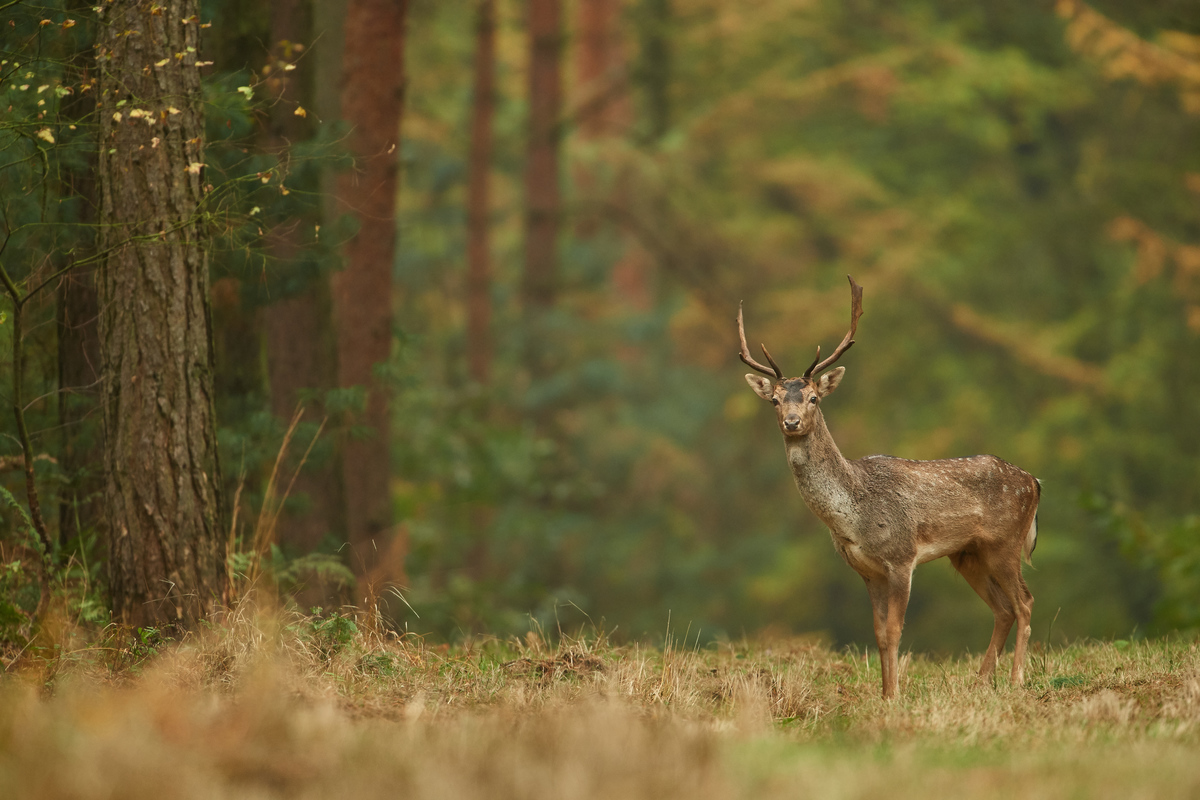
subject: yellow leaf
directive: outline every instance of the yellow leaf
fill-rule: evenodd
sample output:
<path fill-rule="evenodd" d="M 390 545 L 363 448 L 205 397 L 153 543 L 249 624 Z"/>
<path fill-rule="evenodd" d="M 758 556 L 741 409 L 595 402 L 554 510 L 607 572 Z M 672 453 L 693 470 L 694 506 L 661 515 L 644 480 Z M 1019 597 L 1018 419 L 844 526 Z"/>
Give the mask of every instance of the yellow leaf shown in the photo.
<path fill-rule="evenodd" d="M 302 117 L 306 117 L 307 113 L 305 109 L 301 106 L 297 106 L 294 112 L 294 115 Z"/>

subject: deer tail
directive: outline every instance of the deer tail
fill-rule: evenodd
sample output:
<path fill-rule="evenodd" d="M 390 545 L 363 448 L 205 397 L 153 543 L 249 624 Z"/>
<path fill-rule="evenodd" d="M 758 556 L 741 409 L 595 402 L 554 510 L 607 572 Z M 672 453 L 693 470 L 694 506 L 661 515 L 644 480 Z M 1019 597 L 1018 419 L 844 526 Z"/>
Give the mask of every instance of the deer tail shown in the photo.
<path fill-rule="evenodd" d="M 1041 481 L 1035 478 L 1036 496 L 1030 523 L 1027 530 L 1022 552 L 1023 557 L 1028 564 L 1032 565 L 1031 557 L 1036 547 L 1038 531 L 1037 529 L 1038 507 L 1040 505 Z"/>

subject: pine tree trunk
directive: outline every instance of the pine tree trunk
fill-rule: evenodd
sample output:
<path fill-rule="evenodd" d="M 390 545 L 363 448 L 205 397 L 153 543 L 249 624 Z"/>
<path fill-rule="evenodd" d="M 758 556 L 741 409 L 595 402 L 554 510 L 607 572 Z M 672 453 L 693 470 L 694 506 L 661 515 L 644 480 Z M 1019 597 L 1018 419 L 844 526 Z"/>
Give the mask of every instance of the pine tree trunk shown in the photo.
<path fill-rule="evenodd" d="M 347 9 L 343 63 L 342 116 L 352 127 L 348 143 L 355 160 L 354 169 L 339 176 L 337 193 L 342 208 L 356 215 L 360 230 L 345 246 L 343 269 L 332 277 L 332 292 L 336 332 L 339 385 L 366 387 L 366 406 L 361 416 L 351 422 L 365 429 L 366 435 L 346 437 L 342 453 L 348 535 L 352 566 L 360 579 L 359 602 L 373 603 L 376 591 L 385 583 L 402 578 L 404 545 L 389 539 L 394 536 L 389 495 L 390 460 L 389 453 L 388 387 L 375 376 L 375 368 L 389 361 L 392 339 L 392 276 L 396 238 L 396 204 L 403 83 L 404 23 L 408 0 L 351 0 Z"/>
<path fill-rule="evenodd" d="M 645 105 L 649 141 L 656 142 L 664 136 L 670 125 L 670 106 L 669 89 L 671 68 L 670 63 L 669 36 L 672 19 L 672 10 L 670 0 L 641 0 L 640 24 L 641 54 L 639 73 L 645 94 Z"/>
<path fill-rule="evenodd" d="M 521 287 L 521 297 L 524 322 L 524 361 L 532 378 L 539 381 L 556 372 L 559 348 L 555 335 L 546 327 L 550 319 L 547 314 L 554 306 L 558 291 L 557 245 L 561 216 L 559 164 L 560 120 L 562 101 L 561 55 L 562 51 L 562 0 L 528 0 L 529 63 L 529 119 L 525 181 L 525 202 L 526 206 L 524 268 Z M 531 409 L 541 418 L 542 412 Z"/>
<path fill-rule="evenodd" d="M 213 407 L 208 270 L 198 207 L 202 197 L 203 121 L 200 90 L 198 0 L 114 0 L 103 7 L 98 44 L 100 146 L 98 169 L 101 201 L 99 250 L 106 253 L 98 275 L 106 504 L 108 514 L 110 586 L 115 617 L 131 625 L 191 624 L 228 598 L 224 537 L 219 529 L 218 488 L 220 484 Z"/>
<path fill-rule="evenodd" d="M 530 44 L 529 83 L 529 115 L 528 154 L 525 174 L 526 210 L 525 270 L 522 287 L 523 302 L 528 316 L 535 316 L 553 305 L 557 291 L 557 242 L 560 219 L 559 155 L 561 99 L 562 0 L 529 0 L 528 17 Z"/>
<path fill-rule="evenodd" d="M 76 266 L 61 278 L 56 289 L 56 313 L 59 399 L 58 410 L 61 436 L 60 465 L 67 482 L 59 496 L 59 545 L 63 553 L 84 529 L 102 529 L 103 507 L 102 501 L 103 483 L 98 416 L 100 369 L 96 269 L 92 266 Z M 62 219 L 85 228 L 78 250 L 90 255 L 95 253 L 93 234 L 97 221 L 96 155 L 93 151 L 82 163 L 64 164 L 62 194 L 70 201 L 60 204 Z M 68 120 L 91 123 L 96 113 L 96 100 L 92 92 L 79 92 L 65 98 L 62 109 Z M 85 75 L 92 67 L 92 53 L 85 50 L 72 54 L 72 70 Z"/>
<path fill-rule="evenodd" d="M 490 378 L 491 347 L 490 330 L 491 309 L 490 258 L 490 205 L 489 200 L 495 83 L 495 0 L 480 0 L 477 12 L 474 81 L 467 206 L 467 349 L 470 372 L 476 381 L 486 385 Z"/>
<path fill-rule="evenodd" d="M 583 139 L 594 139 L 618 133 L 628 125 L 630 116 L 624 56 L 619 27 L 621 4 L 620 0 L 581 0 L 578 6 L 578 39 L 576 48 L 575 71 L 579 95 L 578 132 Z"/>
<path fill-rule="evenodd" d="M 620 26 L 621 0 L 580 0 L 578 44 L 576 51 L 576 72 L 581 98 L 577 135 L 585 141 L 625 135 L 631 122 L 631 106 L 628 89 L 628 70 Z M 622 240 L 621 255 L 611 267 L 611 284 L 615 295 L 625 306 L 642 311 L 648 310 L 652 302 L 649 294 L 648 265 L 644 252 L 623 233 L 613 231 Z M 578 163 L 573 172 L 575 192 L 581 208 L 598 208 L 606 201 L 628 206 L 626 183 L 619 178 L 613 186 L 604 188 L 605 197 L 596 195 L 602 191 L 590 167 Z M 582 214 L 577 219 L 575 231 L 579 238 L 594 237 L 602 228 L 598 214 Z"/>
<path fill-rule="evenodd" d="M 328 285 L 318 277 L 295 293 L 274 301 L 263 310 L 272 414 L 285 421 L 290 420 L 305 390 L 331 390 L 336 378 Z M 273 0 L 271 12 L 271 76 L 267 83 L 270 94 L 269 129 L 265 138 L 268 151 L 285 154 L 290 146 L 310 138 L 309 117 L 296 114 L 296 108 L 312 108 L 311 69 L 315 64 L 306 49 L 315 37 L 306 0 Z M 316 465 L 310 462 L 296 479 L 292 493 L 306 495 L 309 506 L 299 514 L 284 511 L 277 528 L 277 541 L 295 554 L 314 551 L 326 534 L 344 532 L 340 479 L 333 464 Z M 280 222 L 268 236 L 268 256 L 277 272 L 296 268 L 306 240 L 311 241 L 320 218 L 318 208 Z M 325 414 L 319 400 L 306 401 L 304 420 L 319 423 Z M 295 67 L 291 70 L 282 69 L 284 64 Z"/>
<path fill-rule="evenodd" d="M 98 498 L 102 485 L 96 463 L 100 455 L 94 438 L 85 432 L 88 419 L 97 406 L 100 358 L 97 325 L 98 305 L 94 271 L 77 269 L 64 275 L 56 291 L 58 341 L 59 423 L 62 433 L 60 465 L 69 482 L 60 494 L 59 515 L 59 545 L 64 549 L 79 535 L 82 523 L 95 526 L 102 514 Z"/>
<path fill-rule="evenodd" d="M 581 0 L 577 7 L 577 42 L 575 48 L 574 118 L 577 124 L 577 136 L 584 141 L 593 141 L 622 133 L 628 126 L 630 112 L 627 89 L 627 78 L 619 26 L 621 0 Z M 584 162 L 575 162 L 572 171 L 574 193 L 581 208 L 598 208 L 601 204 L 597 202 L 598 181 L 592 166 Z M 585 213 L 575 217 L 575 235 L 585 239 L 595 236 L 600 229 L 600 218 L 594 213 Z"/>

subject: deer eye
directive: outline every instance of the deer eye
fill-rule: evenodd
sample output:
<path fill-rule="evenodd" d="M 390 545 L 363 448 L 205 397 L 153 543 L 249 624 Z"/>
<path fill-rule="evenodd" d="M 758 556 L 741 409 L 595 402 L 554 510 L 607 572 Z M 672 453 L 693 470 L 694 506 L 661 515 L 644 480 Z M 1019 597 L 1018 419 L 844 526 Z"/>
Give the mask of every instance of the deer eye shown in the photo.
<path fill-rule="evenodd" d="M 780 400 L 777 398 L 772 398 L 772 401 L 773 405 L 778 406 L 780 405 Z"/>
<path fill-rule="evenodd" d="M 815 405 L 818 401 L 818 397 L 815 395 L 811 397 L 809 402 Z"/>

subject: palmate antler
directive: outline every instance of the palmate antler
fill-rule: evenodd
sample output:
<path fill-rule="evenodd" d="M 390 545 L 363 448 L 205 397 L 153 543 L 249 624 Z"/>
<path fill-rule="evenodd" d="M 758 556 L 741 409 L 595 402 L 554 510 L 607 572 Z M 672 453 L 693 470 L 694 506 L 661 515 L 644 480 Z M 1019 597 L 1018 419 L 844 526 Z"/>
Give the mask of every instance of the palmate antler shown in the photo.
<path fill-rule="evenodd" d="M 856 331 L 858 320 L 862 313 L 862 301 L 863 289 L 854 280 L 851 276 L 847 275 L 851 288 L 851 322 L 849 330 L 832 355 L 820 362 L 820 345 L 817 346 L 816 358 L 802 376 L 808 378 L 823 371 L 831 366 L 855 343 L 853 338 Z"/>
<path fill-rule="evenodd" d="M 820 359 L 820 346 L 817 347 L 816 357 L 802 377 L 810 378 L 831 366 L 853 345 L 858 320 L 862 313 L 862 301 L 863 289 L 848 274 L 848 278 L 851 288 L 851 320 L 850 329 L 831 356 L 822 361 Z M 740 302 L 737 320 L 740 343 L 740 359 L 748 366 L 766 375 L 782 380 L 784 376 L 782 371 L 773 359 L 764 345 L 760 345 L 767 360 L 772 367 L 769 369 L 754 359 L 750 354 L 744 330 L 742 306 Z"/>

